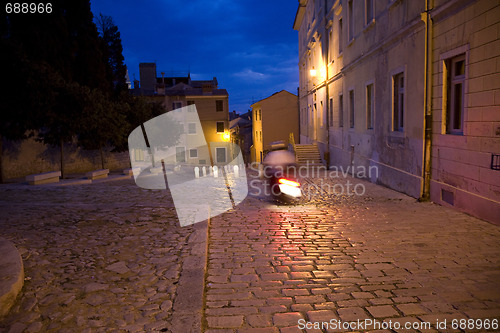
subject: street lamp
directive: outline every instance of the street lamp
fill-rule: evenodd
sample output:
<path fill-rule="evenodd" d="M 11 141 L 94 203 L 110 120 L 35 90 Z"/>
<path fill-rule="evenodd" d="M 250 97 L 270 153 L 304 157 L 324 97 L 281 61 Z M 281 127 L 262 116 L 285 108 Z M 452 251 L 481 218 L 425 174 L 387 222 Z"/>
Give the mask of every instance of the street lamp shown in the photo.
<path fill-rule="evenodd" d="M 314 69 L 314 65 L 310 71 L 310 75 L 313 77 L 315 77 L 317 73 L 316 69 Z"/>

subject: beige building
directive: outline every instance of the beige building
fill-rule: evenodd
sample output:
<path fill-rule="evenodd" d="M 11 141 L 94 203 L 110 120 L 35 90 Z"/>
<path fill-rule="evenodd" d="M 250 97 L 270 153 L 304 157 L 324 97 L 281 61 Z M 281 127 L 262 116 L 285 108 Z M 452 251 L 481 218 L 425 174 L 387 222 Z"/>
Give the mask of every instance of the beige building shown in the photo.
<path fill-rule="evenodd" d="M 167 111 L 171 111 L 191 105 L 195 105 L 201 125 L 201 130 L 195 126 L 195 120 L 186 119 L 180 120 L 188 126 L 185 130 L 186 134 L 176 148 L 175 163 L 199 165 L 207 165 L 226 164 L 232 157 L 228 147 L 230 139 L 229 130 L 229 119 L 228 92 L 224 89 L 219 89 L 216 77 L 211 80 L 191 80 L 190 75 L 186 76 L 166 77 L 163 73 L 159 78 L 156 73 L 156 63 L 140 63 L 140 88 L 136 87 L 135 91 L 136 95 L 146 95 L 162 103 Z M 202 130 L 209 148 L 208 150 L 200 147 L 196 135 Z M 189 119 L 190 112 L 185 113 Z"/>
<path fill-rule="evenodd" d="M 297 96 L 287 91 L 283 90 L 274 94 L 251 105 L 252 111 L 253 144 L 252 153 L 252 162 L 262 162 L 266 150 L 271 142 L 283 140 L 287 143 L 291 132 L 297 138 L 298 136 L 298 127 L 299 119 L 297 107 Z"/>
<path fill-rule="evenodd" d="M 500 171 L 494 170 L 495 154 L 500 154 L 500 7 L 499 1 L 477 0 L 398 0 L 386 1 L 364 0 L 299 0 L 294 26 L 299 35 L 299 72 L 300 143 L 315 143 L 334 166 L 375 167 L 378 171 L 366 175 L 374 182 L 380 183 L 417 198 L 427 199 L 465 211 L 491 221 L 500 221 Z"/>

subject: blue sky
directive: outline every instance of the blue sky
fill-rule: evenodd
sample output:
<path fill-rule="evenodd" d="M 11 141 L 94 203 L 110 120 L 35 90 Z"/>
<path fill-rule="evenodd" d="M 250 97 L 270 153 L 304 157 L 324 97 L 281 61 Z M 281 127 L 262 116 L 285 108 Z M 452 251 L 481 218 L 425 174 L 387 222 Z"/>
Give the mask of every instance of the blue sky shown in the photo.
<path fill-rule="evenodd" d="M 124 56 L 131 80 L 135 77 L 139 80 L 139 62 L 156 62 L 158 72 L 164 71 L 168 76 L 170 72 L 187 74 L 189 70 L 193 79 L 209 79 L 216 76 L 220 87 L 228 90 L 230 111 L 236 110 L 239 114 L 249 109 L 252 102 L 267 97 L 275 92 L 285 89 L 295 94 L 298 84 L 298 42 L 297 33 L 292 27 L 298 2 L 295 0 L 145 0 L 91 0 L 92 10 L 95 16 L 101 13 L 112 17 L 121 34 Z"/>

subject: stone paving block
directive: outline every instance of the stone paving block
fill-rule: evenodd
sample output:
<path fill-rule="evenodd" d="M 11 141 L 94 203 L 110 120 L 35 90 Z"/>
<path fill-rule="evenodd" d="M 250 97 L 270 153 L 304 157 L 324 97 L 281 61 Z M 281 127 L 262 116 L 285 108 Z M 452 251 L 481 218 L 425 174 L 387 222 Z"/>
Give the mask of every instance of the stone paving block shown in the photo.
<path fill-rule="evenodd" d="M 372 298 L 374 299 L 369 299 L 368 302 L 373 305 L 384 305 L 393 304 L 393 301 L 391 299 L 387 298 Z"/>
<path fill-rule="evenodd" d="M 290 305 L 294 302 L 293 301 L 292 297 L 279 297 L 275 298 L 268 298 L 265 302 L 269 305 L 281 305 L 279 304 L 286 305 Z"/>
<path fill-rule="evenodd" d="M 272 316 L 267 314 L 257 314 L 253 315 L 248 315 L 246 318 L 247 323 L 251 326 L 254 327 L 267 327 L 272 326 Z"/>
<path fill-rule="evenodd" d="M 293 311 L 300 312 L 304 312 L 314 310 L 313 305 L 309 304 L 292 304 L 291 306 L 291 310 Z"/>
<path fill-rule="evenodd" d="M 303 331 L 296 326 L 289 326 L 291 327 L 286 327 L 280 328 L 280 333 L 303 333 Z"/>
<path fill-rule="evenodd" d="M 263 281 L 268 281 L 283 280 L 287 280 L 288 278 L 288 274 L 286 273 L 268 273 L 266 274 L 261 274 L 261 276 L 260 276 Z"/>
<path fill-rule="evenodd" d="M 300 288 L 302 289 L 283 289 L 282 291 L 283 295 L 288 296 L 301 296 L 310 295 L 310 293 L 308 289 L 304 289 Z"/>
<path fill-rule="evenodd" d="M 322 295 L 316 295 L 312 296 L 295 296 L 294 298 L 296 303 L 321 303 L 325 301 L 325 297 Z"/>
<path fill-rule="evenodd" d="M 350 300 L 338 301 L 336 302 L 339 308 L 340 307 L 364 307 L 368 305 L 368 304 L 367 300 L 363 299 L 353 299 L 355 300 Z"/>
<path fill-rule="evenodd" d="M 273 324 L 278 327 L 281 327 L 293 325 L 297 325 L 297 324 L 300 319 L 304 319 L 303 315 L 299 312 L 288 312 L 286 313 L 278 313 L 273 315 Z"/>
<path fill-rule="evenodd" d="M 313 276 L 310 272 L 300 271 L 293 271 L 289 273 L 291 278 L 294 279 L 305 279 L 312 278 Z"/>
<path fill-rule="evenodd" d="M 209 327 L 214 328 L 237 328 L 242 326 L 243 322 L 243 316 L 239 315 L 240 316 L 207 316 L 207 320 Z"/>
<path fill-rule="evenodd" d="M 342 308 L 337 311 L 339 316 L 342 321 L 353 321 L 362 320 L 370 318 L 364 310 L 363 308 L 357 307 L 352 307 L 350 308 Z"/>
<path fill-rule="evenodd" d="M 379 306 L 370 306 L 366 307 L 366 309 L 373 317 L 378 318 L 383 318 L 399 316 L 399 313 L 395 310 L 393 306 L 389 305 L 383 305 Z"/>
<path fill-rule="evenodd" d="M 240 333 L 279 333 L 279 332 L 278 328 L 270 327 L 266 327 L 268 328 L 256 328 L 238 329 L 237 332 Z"/>
<path fill-rule="evenodd" d="M 428 313 L 428 311 L 420 305 L 415 303 L 410 303 L 408 304 L 400 304 L 396 305 L 396 306 L 400 312 L 401 311 L 405 316 L 414 315 L 420 315 Z"/>
<path fill-rule="evenodd" d="M 354 298 L 359 299 L 363 299 L 374 298 L 374 295 L 372 293 L 368 292 L 352 292 L 351 294 Z"/>
<path fill-rule="evenodd" d="M 332 319 L 338 319 L 338 317 L 333 311 L 329 310 L 315 310 L 313 311 L 307 311 L 307 317 L 308 321 L 313 322 L 328 322 Z"/>

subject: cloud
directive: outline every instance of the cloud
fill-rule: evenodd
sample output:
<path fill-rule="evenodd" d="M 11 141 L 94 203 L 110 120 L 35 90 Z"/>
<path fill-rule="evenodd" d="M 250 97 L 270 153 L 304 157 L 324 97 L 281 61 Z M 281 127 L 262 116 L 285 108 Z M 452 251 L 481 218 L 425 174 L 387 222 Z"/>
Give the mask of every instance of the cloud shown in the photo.
<path fill-rule="evenodd" d="M 245 70 L 238 72 L 234 73 L 233 75 L 239 78 L 249 79 L 256 80 L 262 80 L 268 78 L 268 75 L 258 72 L 256 72 L 250 69 L 245 69 Z"/>

